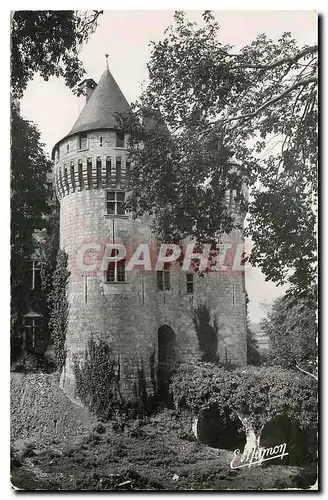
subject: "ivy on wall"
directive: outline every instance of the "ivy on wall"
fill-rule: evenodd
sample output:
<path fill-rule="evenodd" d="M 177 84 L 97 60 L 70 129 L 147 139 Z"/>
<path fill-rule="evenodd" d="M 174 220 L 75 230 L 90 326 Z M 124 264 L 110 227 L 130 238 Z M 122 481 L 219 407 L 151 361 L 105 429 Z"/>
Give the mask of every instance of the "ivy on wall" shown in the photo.
<path fill-rule="evenodd" d="M 140 365 L 137 369 L 137 376 L 134 386 L 134 394 L 129 398 L 122 396 L 120 389 L 120 360 L 114 355 L 110 346 L 103 340 L 92 337 L 88 340 L 87 347 L 81 360 L 76 353 L 74 360 L 74 371 L 76 382 L 77 395 L 85 406 L 101 420 L 105 422 L 111 419 L 115 421 L 119 420 L 123 426 L 126 420 L 132 418 L 141 418 L 152 413 L 157 408 L 158 398 L 157 390 L 154 372 L 154 367 L 150 366 L 150 371 L 152 390 L 149 392 L 148 384 L 143 361 L 141 358 Z M 152 355 L 149 360 L 154 362 L 154 355 Z"/>
<path fill-rule="evenodd" d="M 205 303 L 201 303 L 194 309 L 193 316 L 193 321 L 195 328 L 198 340 L 199 347 L 202 357 L 202 361 L 206 361 L 209 362 L 214 361 L 218 361 L 217 349 L 218 345 L 218 323 L 217 323 L 216 317 L 211 325 L 211 316 L 209 308 Z"/>
<path fill-rule="evenodd" d="M 67 298 L 67 291 L 66 291 L 68 280 L 70 273 L 68 270 L 68 256 L 65 251 L 59 250 L 57 255 L 56 266 L 53 276 L 53 287 L 49 297 L 50 311 L 49 328 L 50 328 L 52 344 L 55 352 L 57 368 L 61 369 L 65 363 L 66 353 L 65 346 L 69 308 Z"/>
<path fill-rule="evenodd" d="M 115 359 L 110 347 L 105 341 L 90 338 L 82 362 L 78 360 L 76 355 L 74 361 L 74 370 L 76 381 L 77 395 L 86 406 L 104 422 L 115 415 L 116 411 L 122 409 L 124 405 L 123 399 L 120 393 L 119 385 L 120 379 L 119 361 Z"/>

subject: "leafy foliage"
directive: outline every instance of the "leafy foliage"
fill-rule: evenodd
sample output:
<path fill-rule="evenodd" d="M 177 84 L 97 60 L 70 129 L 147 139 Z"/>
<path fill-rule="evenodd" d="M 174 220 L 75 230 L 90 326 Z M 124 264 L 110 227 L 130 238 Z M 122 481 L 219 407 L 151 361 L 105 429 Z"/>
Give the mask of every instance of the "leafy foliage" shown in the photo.
<path fill-rule="evenodd" d="M 240 217 L 233 216 L 226 206 L 225 197 L 227 190 L 234 190 L 238 210 L 245 213 L 247 198 L 243 185 L 250 185 L 249 224 L 248 233 L 255 241 L 250 260 L 261 267 L 267 278 L 279 283 L 289 282 L 299 294 L 312 292 L 315 284 L 316 245 L 315 230 L 317 191 L 317 45 L 299 47 L 289 33 L 284 33 L 277 42 L 262 34 L 235 54 L 230 46 L 218 42 L 219 25 L 209 11 L 203 13 L 204 24 L 200 27 L 188 21 L 182 12 L 176 12 L 174 18 L 175 24 L 167 29 L 165 39 L 153 44 L 149 65 L 149 84 L 134 108 L 134 118 L 121 117 L 126 129 L 134 133 L 130 142 L 129 152 L 133 164 L 129 207 L 138 215 L 147 211 L 154 215 L 153 227 L 162 237 L 179 239 L 190 235 L 204 242 L 241 225 Z M 156 109 L 150 117 L 145 115 L 145 110 Z M 143 120 L 143 126 L 135 124 Z"/>
<path fill-rule="evenodd" d="M 278 367 L 257 368 L 251 367 L 228 370 L 215 365 L 202 363 L 201 365 L 181 365 L 173 381 L 172 388 L 176 407 L 186 407 L 198 414 L 201 410 L 212 409 L 218 410 L 223 417 L 228 413 L 232 419 L 237 420 L 240 414 L 246 416 L 254 429 L 260 429 L 274 417 L 284 414 L 293 421 L 297 422 L 300 428 L 312 428 L 316 426 L 317 416 L 316 381 L 311 377 Z"/>
<path fill-rule="evenodd" d="M 11 248 L 12 270 L 12 286 L 19 282 L 23 272 L 24 260 L 30 257 L 33 252 L 35 245 L 33 234 L 34 230 L 45 228 L 45 215 L 49 212 L 48 199 L 47 175 L 51 172 L 51 163 L 43 153 L 43 145 L 40 141 L 40 133 L 34 124 L 20 117 L 15 108 L 12 106 L 12 113 L 11 132 L 12 136 L 11 151 Z"/>
<path fill-rule="evenodd" d="M 106 342 L 101 340 L 97 341 L 92 338 L 88 342 L 87 348 L 85 352 L 85 359 L 80 363 L 76 358 L 74 364 L 74 370 L 76 379 L 77 395 L 87 407 L 101 419 L 105 421 L 115 414 L 117 410 L 121 409 L 123 402 L 119 389 L 119 367 L 118 363 L 114 358 L 110 347 Z"/>
<path fill-rule="evenodd" d="M 56 205 L 48 219 L 47 229 L 43 237 L 38 244 L 38 250 L 41 258 L 40 265 L 41 285 L 43 293 L 45 297 L 45 305 L 43 313 L 44 325 L 50 332 L 50 323 L 52 302 L 53 282 L 54 275 L 56 268 L 57 256 L 59 249 L 59 210 L 57 205 Z"/>
<path fill-rule="evenodd" d="M 39 73 L 46 81 L 51 76 L 64 77 L 66 85 L 71 88 L 77 84 L 85 72 L 79 57 L 80 46 L 87 41 L 96 28 L 98 18 L 102 11 L 84 11 L 36 10 L 34 11 L 15 11 L 12 18 L 11 41 L 11 79 L 12 93 L 15 98 L 21 98 L 29 81 L 33 78 L 35 73 Z"/>
<path fill-rule="evenodd" d="M 250 326 L 249 321 L 248 321 L 246 333 L 247 335 L 247 364 L 255 366 L 259 366 L 261 364 L 261 360 L 262 360 L 260 352 L 258 350 L 258 343 L 254 333 Z"/>
<path fill-rule="evenodd" d="M 279 365 L 286 368 L 294 368 L 297 366 L 312 373 L 316 373 L 317 363 L 317 325 L 315 305 L 304 299 L 293 300 L 288 296 L 277 299 L 274 303 L 271 310 L 261 324 L 262 329 L 269 339 L 269 346 L 268 361 L 273 364 Z"/>
<path fill-rule="evenodd" d="M 34 302 L 35 297 L 30 290 L 32 284 L 28 282 L 29 275 L 27 271 L 31 264 L 29 260 L 35 249 L 36 243 L 34 237 L 34 231 L 44 229 L 47 224 L 46 216 L 49 212 L 48 197 L 47 177 L 51 170 L 51 164 L 43 152 L 43 146 L 40 140 L 40 133 L 34 124 L 20 117 L 15 107 L 12 105 L 11 126 L 12 141 L 11 146 L 11 254 L 11 351 L 13 358 L 20 354 L 22 331 L 22 315 L 26 312 L 27 302 Z M 37 297 L 42 301 L 43 297 Z"/>
<path fill-rule="evenodd" d="M 61 369 L 65 362 L 66 354 L 65 345 L 69 308 L 67 298 L 67 285 L 70 274 L 68 267 L 68 256 L 64 250 L 59 250 L 57 256 L 56 268 L 53 277 L 52 291 L 49 296 L 50 312 L 51 310 L 49 323 L 51 334 L 52 344 L 54 348 L 58 368 Z"/>
<path fill-rule="evenodd" d="M 249 311 L 248 307 L 249 301 L 248 293 L 246 291 L 246 312 L 247 316 L 246 323 L 246 330 L 247 352 L 247 364 L 255 366 L 259 366 L 262 361 L 262 357 L 258 349 L 259 346 L 254 332 L 251 328 L 251 325 L 249 315 Z"/>
<path fill-rule="evenodd" d="M 210 312 L 208 306 L 204 303 L 200 304 L 194 309 L 193 320 L 198 340 L 200 350 L 202 354 L 202 361 L 213 361 L 217 360 L 218 334 L 218 326 L 216 318 L 214 320 L 211 326 L 211 317 Z"/>

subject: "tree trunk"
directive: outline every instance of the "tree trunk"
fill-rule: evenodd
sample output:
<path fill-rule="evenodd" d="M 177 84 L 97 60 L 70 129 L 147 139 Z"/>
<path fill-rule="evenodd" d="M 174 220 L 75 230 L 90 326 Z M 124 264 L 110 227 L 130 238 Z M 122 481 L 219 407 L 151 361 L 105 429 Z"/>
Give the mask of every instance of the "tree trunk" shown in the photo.
<path fill-rule="evenodd" d="M 242 461 L 245 462 L 253 461 L 258 461 L 259 455 L 260 443 L 260 439 L 262 431 L 264 426 L 259 429 L 255 429 L 250 420 L 250 418 L 244 415 L 238 414 L 238 417 L 242 423 L 246 436 L 246 442 L 243 453 L 242 457 Z"/>
<path fill-rule="evenodd" d="M 199 415 L 194 415 L 192 421 L 192 431 L 197 441 L 198 437 L 198 427 Z"/>

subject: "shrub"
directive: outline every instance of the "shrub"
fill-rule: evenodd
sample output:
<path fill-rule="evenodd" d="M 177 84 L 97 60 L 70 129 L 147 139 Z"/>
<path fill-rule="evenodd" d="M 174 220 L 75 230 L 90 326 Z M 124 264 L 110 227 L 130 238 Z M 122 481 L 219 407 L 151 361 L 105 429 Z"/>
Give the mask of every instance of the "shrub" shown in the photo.
<path fill-rule="evenodd" d="M 172 385 L 173 394 L 176 407 L 187 407 L 196 415 L 205 410 L 216 409 L 223 418 L 227 414 L 234 420 L 240 420 L 246 435 L 246 442 L 245 451 L 258 447 L 262 430 L 265 424 L 275 417 L 281 415 L 285 415 L 292 421 L 296 422 L 301 429 L 314 429 L 317 421 L 317 399 L 316 395 L 317 385 L 313 378 L 291 370 L 285 370 L 279 367 L 257 368 L 253 367 L 237 368 L 228 370 L 209 363 L 203 363 L 199 365 L 181 365 L 174 378 Z"/>
<path fill-rule="evenodd" d="M 12 371 L 22 373 L 38 373 L 36 372 L 50 373 L 54 371 L 56 367 L 55 363 L 50 357 L 36 353 L 27 352 L 23 354 L 20 358 L 13 363 L 12 367 Z"/>
<path fill-rule="evenodd" d="M 87 348 L 85 354 L 85 358 L 80 364 L 75 357 L 74 364 L 74 369 L 76 381 L 77 395 L 81 400 L 91 411 L 97 415 L 99 419 L 105 421 L 114 416 L 117 410 L 123 410 L 124 402 L 119 389 L 119 364 L 114 358 L 111 350 L 108 344 L 102 340 L 97 341 L 92 338 L 88 342 Z"/>
<path fill-rule="evenodd" d="M 218 336 L 218 325 L 215 318 L 212 326 L 211 323 L 211 318 L 210 311 L 207 305 L 204 303 L 198 305 L 194 310 L 193 317 L 193 321 L 195 328 L 198 340 L 200 352 L 201 352 L 203 361 L 215 361 L 217 358 Z"/>

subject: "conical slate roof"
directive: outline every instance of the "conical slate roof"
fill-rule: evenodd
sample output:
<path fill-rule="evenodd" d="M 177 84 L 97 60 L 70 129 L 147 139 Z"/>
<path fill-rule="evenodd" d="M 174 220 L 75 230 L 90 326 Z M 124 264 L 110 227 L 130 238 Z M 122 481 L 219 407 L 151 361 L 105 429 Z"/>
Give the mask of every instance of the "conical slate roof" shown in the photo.
<path fill-rule="evenodd" d="M 108 128 L 117 128 L 117 123 L 114 114 L 117 112 L 125 112 L 130 110 L 130 107 L 127 101 L 114 78 L 108 69 L 106 69 L 99 82 L 74 125 L 68 135 L 69 136 L 80 132 L 84 132 L 88 130 Z"/>

